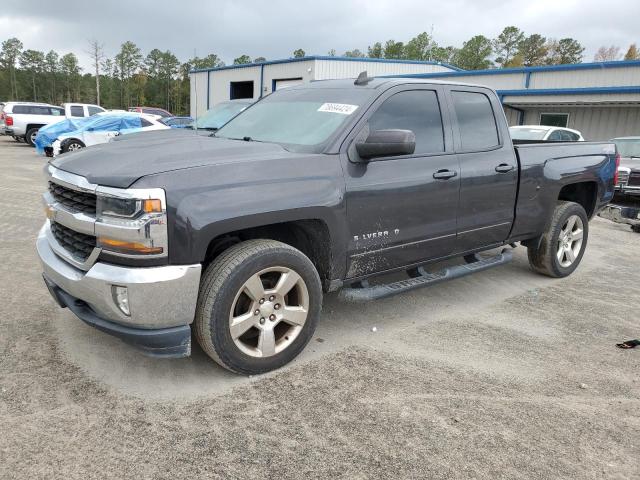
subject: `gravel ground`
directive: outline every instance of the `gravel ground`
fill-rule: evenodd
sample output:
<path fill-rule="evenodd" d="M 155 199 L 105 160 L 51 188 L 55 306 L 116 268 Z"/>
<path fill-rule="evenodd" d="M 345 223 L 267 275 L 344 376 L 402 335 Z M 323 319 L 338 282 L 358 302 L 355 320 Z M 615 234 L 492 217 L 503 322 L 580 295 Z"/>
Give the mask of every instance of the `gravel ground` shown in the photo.
<path fill-rule="evenodd" d="M 640 350 L 616 350 L 615 342 L 640 336 L 640 237 L 625 226 L 594 219 L 584 263 L 572 277 L 556 281 L 529 272 L 524 248 L 518 247 L 511 264 L 446 284 L 366 305 L 341 304 L 334 295 L 327 296 L 317 335 L 298 360 L 278 372 L 254 378 L 235 377 L 219 368 L 196 348 L 191 359 L 150 360 L 112 338 L 84 325 L 66 310 L 57 308 L 44 287 L 34 249 L 35 236 L 44 218 L 40 201 L 43 160 L 27 147 L 0 136 L 0 233 L 0 296 L 0 479 L 16 479 L 313 478 L 455 478 L 636 479 L 640 477 Z"/>

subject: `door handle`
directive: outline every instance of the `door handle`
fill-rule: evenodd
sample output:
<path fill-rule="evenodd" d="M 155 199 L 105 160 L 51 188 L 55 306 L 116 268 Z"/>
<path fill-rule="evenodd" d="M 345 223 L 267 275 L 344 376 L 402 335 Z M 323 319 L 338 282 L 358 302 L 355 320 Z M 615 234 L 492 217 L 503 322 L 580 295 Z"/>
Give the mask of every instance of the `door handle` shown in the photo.
<path fill-rule="evenodd" d="M 513 165 L 509 165 L 509 164 L 504 163 L 495 167 L 495 171 L 499 173 L 507 173 L 513 170 L 514 170 L 515 167 Z"/>
<path fill-rule="evenodd" d="M 443 169 L 445 170 L 439 170 L 433 174 L 433 178 L 436 179 L 441 179 L 446 180 L 457 176 L 457 172 L 449 170 Z"/>

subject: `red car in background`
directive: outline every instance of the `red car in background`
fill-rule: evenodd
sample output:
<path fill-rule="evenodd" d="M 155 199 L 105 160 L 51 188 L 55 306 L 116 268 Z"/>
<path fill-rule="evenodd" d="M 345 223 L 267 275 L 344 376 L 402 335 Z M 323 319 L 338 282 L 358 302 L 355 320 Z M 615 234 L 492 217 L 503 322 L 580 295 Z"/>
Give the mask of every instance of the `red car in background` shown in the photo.
<path fill-rule="evenodd" d="M 159 115 L 164 118 L 165 117 L 173 117 L 173 114 L 172 114 L 166 110 L 160 108 L 154 107 L 150 107 L 139 106 L 135 107 L 130 107 L 128 112 L 135 112 L 148 114 L 155 115 Z"/>

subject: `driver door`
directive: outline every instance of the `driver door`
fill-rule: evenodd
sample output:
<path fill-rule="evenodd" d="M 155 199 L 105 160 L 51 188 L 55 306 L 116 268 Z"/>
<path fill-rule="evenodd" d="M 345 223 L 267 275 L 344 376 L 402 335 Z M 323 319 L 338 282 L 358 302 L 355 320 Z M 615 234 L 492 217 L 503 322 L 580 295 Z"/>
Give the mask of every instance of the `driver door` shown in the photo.
<path fill-rule="evenodd" d="M 355 278 L 446 256 L 452 253 L 456 242 L 457 214 L 460 180 L 458 159 L 454 152 L 448 111 L 441 87 L 433 85 L 415 85 L 407 84 L 389 89 L 375 102 L 356 127 L 343 160 L 345 174 L 348 227 L 350 231 L 347 255 L 347 278 Z M 365 139 L 370 131 L 384 129 L 400 129 L 413 131 L 416 137 L 416 148 L 414 154 L 372 159 L 366 162 L 360 162 L 354 144 Z"/>

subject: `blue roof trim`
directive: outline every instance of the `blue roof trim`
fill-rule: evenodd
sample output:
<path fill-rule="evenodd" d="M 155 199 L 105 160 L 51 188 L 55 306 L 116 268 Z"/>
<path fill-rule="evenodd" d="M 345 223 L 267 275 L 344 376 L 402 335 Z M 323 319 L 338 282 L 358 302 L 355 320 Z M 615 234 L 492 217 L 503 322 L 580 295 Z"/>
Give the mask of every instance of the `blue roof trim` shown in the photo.
<path fill-rule="evenodd" d="M 633 93 L 640 93 L 640 86 L 620 86 L 616 87 L 595 87 L 573 88 L 549 89 L 527 89 L 505 90 L 497 90 L 497 92 L 500 97 L 509 96 L 531 96 L 554 95 L 573 95 L 596 94 L 610 94 Z"/>
<path fill-rule="evenodd" d="M 622 68 L 633 67 L 640 67 L 640 60 L 629 60 L 627 61 L 597 62 L 576 64 L 558 65 L 530 67 L 507 68 L 495 69 L 462 71 L 454 72 L 444 72 L 409 74 L 389 75 L 386 77 L 419 78 L 429 78 L 466 76 L 489 75 L 524 74 L 549 71 L 566 71 L 596 69 Z"/>
<path fill-rule="evenodd" d="M 305 56 L 305 57 L 282 59 L 269 61 L 219 67 L 206 68 L 202 69 L 193 69 L 188 73 L 194 73 L 203 72 L 256 67 L 267 65 L 291 63 L 318 60 L 347 61 L 357 61 L 375 63 L 419 64 L 422 65 L 437 65 L 452 69 L 456 72 L 463 72 L 464 70 L 449 64 L 443 62 L 394 59 L 366 58 L 352 57 L 329 56 Z"/>

